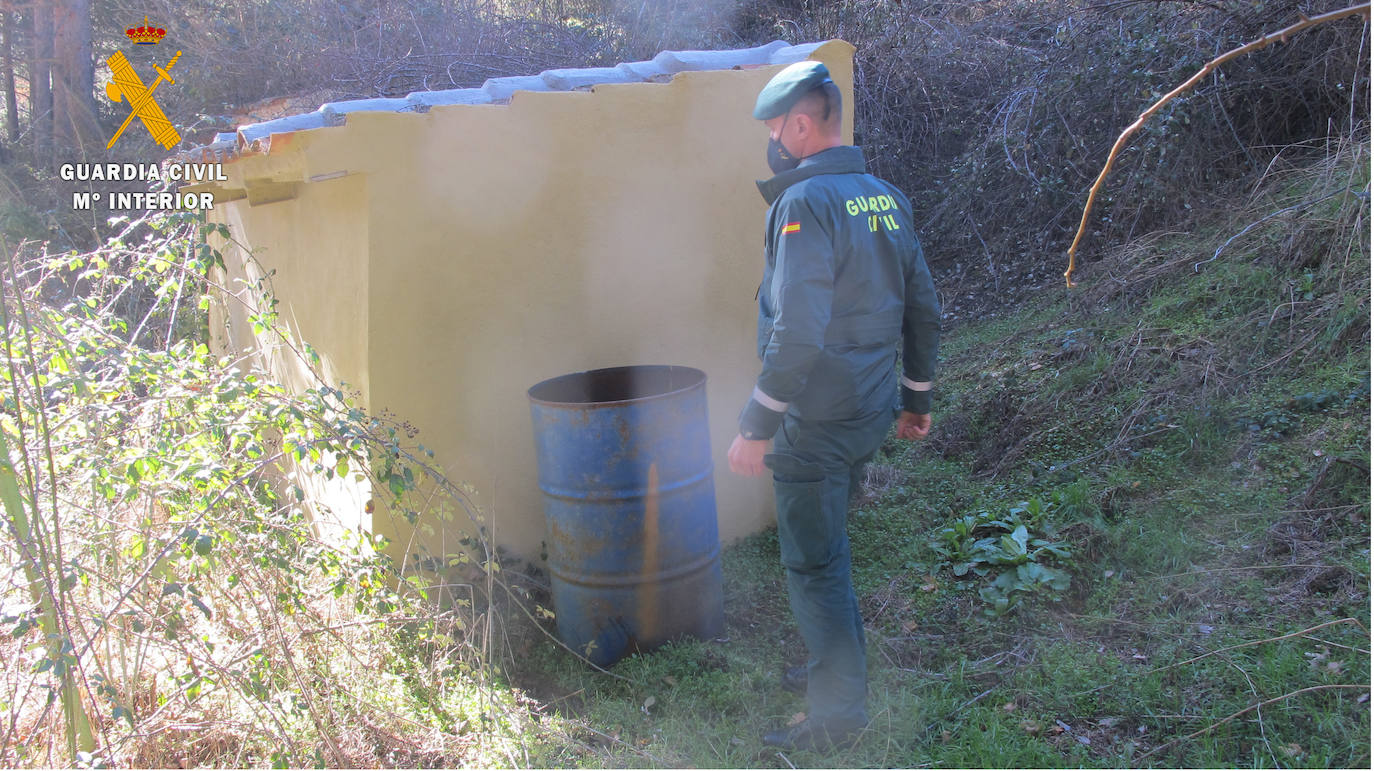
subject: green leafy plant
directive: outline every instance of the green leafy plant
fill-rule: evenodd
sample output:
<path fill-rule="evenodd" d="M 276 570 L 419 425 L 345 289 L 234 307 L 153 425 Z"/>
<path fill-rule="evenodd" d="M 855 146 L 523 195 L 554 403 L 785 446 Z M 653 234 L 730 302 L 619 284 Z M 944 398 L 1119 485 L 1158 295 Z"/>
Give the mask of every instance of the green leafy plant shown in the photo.
<path fill-rule="evenodd" d="M 1070 557 L 1069 545 L 1054 540 L 1043 528 L 1049 506 L 1037 498 L 1011 506 L 1004 515 L 984 511 L 964 516 L 939 530 L 927 543 L 939 558 L 931 572 L 947 568 L 958 578 L 978 577 L 991 579 L 979 588 L 979 596 L 988 606 L 984 612 L 998 617 L 1015 608 L 1024 597 L 1044 593 L 1055 599 L 1070 586 L 1069 574 L 1056 564 Z"/>

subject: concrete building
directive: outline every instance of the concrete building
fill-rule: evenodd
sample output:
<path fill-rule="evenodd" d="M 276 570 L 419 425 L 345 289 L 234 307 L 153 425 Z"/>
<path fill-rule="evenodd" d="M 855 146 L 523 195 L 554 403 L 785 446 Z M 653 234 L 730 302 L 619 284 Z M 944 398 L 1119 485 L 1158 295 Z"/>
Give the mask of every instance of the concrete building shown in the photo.
<path fill-rule="evenodd" d="M 237 296 L 213 310 L 212 333 L 219 350 L 257 355 L 289 383 L 305 383 L 300 359 L 256 346 L 248 318 L 260 305 L 257 283 L 270 280 L 282 322 L 316 351 L 325 382 L 342 383 L 369 412 L 387 411 L 420 429 L 416 440 L 436 453 L 435 462 L 452 481 L 469 483 L 489 533 L 518 556 L 538 560 L 544 531 L 542 501 L 537 485 L 527 388 L 544 379 L 581 370 L 637 364 L 683 364 L 706 372 L 720 536 L 728 542 L 772 524 L 771 481 L 730 475 L 724 457 L 760 366 L 755 355 L 756 288 L 761 275 L 764 204 L 753 181 L 770 175 L 764 160 L 767 130 L 750 116 L 756 93 L 783 65 L 808 58 L 825 62 L 845 95 L 845 136 L 852 136 L 852 45 L 838 41 L 793 46 L 781 41 L 744 51 L 662 52 L 651 61 L 489 80 L 483 87 L 323 105 L 315 112 L 243 127 L 182 158 L 223 161 L 228 180 L 188 189 L 215 192 L 212 220 L 227 224 L 233 238 L 224 255 Z M 400 519 L 368 516 L 370 489 L 355 482 L 315 479 L 312 492 L 319 515 L 387 534 L 398 552 L 445 555 L 473 528 L 461 514 L 449 522 L 429 520 L 414 532 Z"/>

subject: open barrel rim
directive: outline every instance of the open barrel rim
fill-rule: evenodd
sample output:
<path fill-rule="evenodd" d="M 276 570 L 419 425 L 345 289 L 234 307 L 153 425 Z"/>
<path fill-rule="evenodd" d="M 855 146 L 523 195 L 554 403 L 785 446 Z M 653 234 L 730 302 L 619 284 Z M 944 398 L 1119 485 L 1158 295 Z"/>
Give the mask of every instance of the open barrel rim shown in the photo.
<path fill-rule="evenodd" d="M 678 365 L 632 365 L 594 369 L 567 374 L 541 381 L 528 389 L 527 396 L 532 403 L 544 407 L 556 409 L 597 409 L 641 403 L 672 397 L 704 386 L 707 379 L 705 372 L 696 368 Z M 594 376 L 609 377 L 632 371 L 644 371 L 675 372 L 693 379 L 687 385 L 646 395 L 603 401 L 572 401 L 543 398 L 536 393 L 553 391 L 573 381 Z"/>

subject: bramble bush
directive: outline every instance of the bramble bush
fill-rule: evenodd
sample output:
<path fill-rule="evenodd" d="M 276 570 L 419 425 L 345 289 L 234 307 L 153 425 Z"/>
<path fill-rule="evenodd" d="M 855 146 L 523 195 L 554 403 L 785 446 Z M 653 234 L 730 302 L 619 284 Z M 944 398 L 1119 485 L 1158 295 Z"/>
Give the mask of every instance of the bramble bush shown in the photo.
<path fill-rule="evenodd" d="M 483 630 L 493 613 L 465 599 L 439 604 L 429 594 L 443 577 L 391 562 L 384 538 L 308 512 L 305 475 L 344 476 L 369 484 L 378 503 L 374 516 L 403 516 L 412 523 L 471 510 L 462 489 L 439 476 L 402 425 L 363 412 L 343 391 L 321 381 L 293 393 L 250 361 L 215 356 L 204 343 L 206 311 L 213 296 L 233 298 L 206 278 L 221 258 L 207 237 L 229 237 L 224 229 L 178 213 L 122 223 L 122 232 L 91 253 L 52 255 L 28 245 L 7 251 L 0 318 L 6 329 L 0 381 L 0 478 L 7 527 L 0 536 L 8 567 L 1 593 L 7 638 L 0 759 L 5 765 L 186 765 L 207 762 L 246 765 L 457 764 L 500 746 L 514 719 L 491 692 Z M 255 332 L 312 364 L 312 351 L 281 333 L 270 310 L 253 318 Z M 452 566 L 495 568 L 480 538 L 471 554 L 444 555 Z M 429 733 L 392 729 L 419 721 Z M 269 286 L 259 307 L 272 308 Z"/>

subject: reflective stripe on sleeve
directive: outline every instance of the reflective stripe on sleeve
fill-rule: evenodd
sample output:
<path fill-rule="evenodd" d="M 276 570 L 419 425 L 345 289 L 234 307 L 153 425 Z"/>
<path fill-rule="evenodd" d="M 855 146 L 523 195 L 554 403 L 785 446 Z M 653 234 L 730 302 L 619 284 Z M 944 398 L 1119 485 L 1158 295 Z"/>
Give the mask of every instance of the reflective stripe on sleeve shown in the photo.
<path fill-rule="evenodd" d="M 762 391 L 756 386 L 753 391 L 752 398 L 760 404 L 772 411 L 781 413 L 786 411 L 789 407 L 789 403 L 779 401 L 770 397 Z"/>
<path fill-rule="evenodd" d="M 913 391 L 931 391 L 934 384 L 930 381 L 913 381 L 903 375 L 901 382 L 903 386 Z"/>

